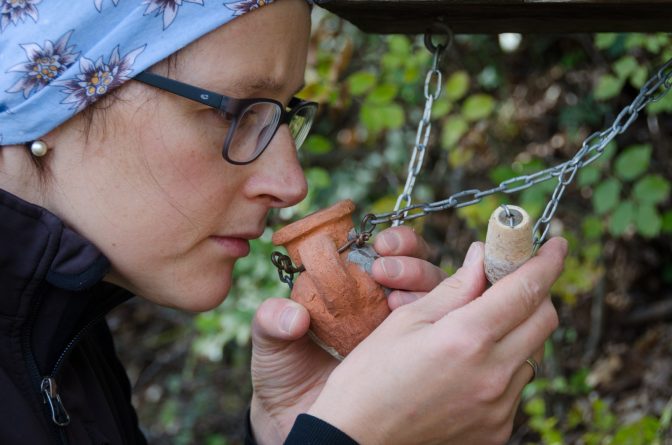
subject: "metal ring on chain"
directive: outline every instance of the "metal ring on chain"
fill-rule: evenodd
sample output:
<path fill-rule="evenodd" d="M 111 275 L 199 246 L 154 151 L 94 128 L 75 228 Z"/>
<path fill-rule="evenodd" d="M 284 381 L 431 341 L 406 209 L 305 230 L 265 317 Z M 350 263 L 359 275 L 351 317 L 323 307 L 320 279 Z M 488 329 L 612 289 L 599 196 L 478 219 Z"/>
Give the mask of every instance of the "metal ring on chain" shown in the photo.
<path fill-rule="evenodd" d="M 450 27 L 443 23 L 440 22 L 436 22 L 429 26 L 425 33 L 424 39 L 424 43 L 427 49 L 432 53 L 437 51 L 442 52 L 448 49 L 452 45 L 453 41 L 453 33 Z M 445 43 L 435 44 L 432 39 L 435 34 L 442 34 L 447 35 Z"/>

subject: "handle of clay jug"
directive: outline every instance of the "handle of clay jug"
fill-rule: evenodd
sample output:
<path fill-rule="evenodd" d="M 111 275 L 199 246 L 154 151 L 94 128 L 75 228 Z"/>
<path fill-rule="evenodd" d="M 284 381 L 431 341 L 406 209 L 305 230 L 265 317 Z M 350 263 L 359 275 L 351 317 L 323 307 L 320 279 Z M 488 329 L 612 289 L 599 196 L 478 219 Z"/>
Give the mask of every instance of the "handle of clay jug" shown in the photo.
<path fill-rule="evenodd" d="M 339 314 L 341 310 L 349 306 L 348 296 L 354 296 L 357 292 L 356 284 L 348 272 L 333 240 L 328 234 L 318 234 L 304 240 L 298 249 L 301 261 L 305 268 L 303 273 L 307 273 L 321 296 L 328 311 L 335 316 Z"/>

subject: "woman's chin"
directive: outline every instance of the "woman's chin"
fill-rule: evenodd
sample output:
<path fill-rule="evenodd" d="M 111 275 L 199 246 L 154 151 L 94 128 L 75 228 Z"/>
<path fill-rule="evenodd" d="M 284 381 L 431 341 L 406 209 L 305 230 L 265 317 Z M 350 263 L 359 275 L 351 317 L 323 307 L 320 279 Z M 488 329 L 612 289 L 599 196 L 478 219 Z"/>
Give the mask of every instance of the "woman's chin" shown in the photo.
<path fill-rule="evenodd" d="M 132 283 L 119 279 L 117 274 L 112 273 L 107 276 L 105 281 L 111 282 L 125 288 L 141 298 L 165 307 L 192 312 L 204 312 L 216 308 L 226 299 L 232 284 L 232 265 L 225 268 L 212 268 L 208 271 L 202 270 L 198 273 L 190 272 L 187 277 L 180 280 L 169 278 L 157 276 L 151 283 Z"/>
<path fill-rule="evenodd" d="M 230 279 L 225 282 L 210 286 L 194 286 L 189 289 L 185 289 L 178 293 L 172 292 L 164 294 L 169 298 L 158 298 L 154 301 L 160 305 L 190 312 L 197 313 L 208 311 L 218 307 L 226 298 L 230 290 L 231 284 Z"/>

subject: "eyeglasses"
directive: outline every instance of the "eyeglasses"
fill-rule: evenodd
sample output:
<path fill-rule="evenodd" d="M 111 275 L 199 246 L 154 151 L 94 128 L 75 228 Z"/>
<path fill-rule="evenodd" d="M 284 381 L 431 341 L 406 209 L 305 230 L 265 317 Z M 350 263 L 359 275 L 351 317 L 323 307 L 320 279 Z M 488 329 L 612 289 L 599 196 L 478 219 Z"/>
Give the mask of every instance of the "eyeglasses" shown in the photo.
<path fill-rule="evenodd" d="M 237 99 L 216 93 L 149 72 L 145 71 L 135 76 L 135 80 L 211 107 L 220 111 L 228 127 L 222 151 L 223 158 L 233 164 L 240 165 L 249 164 L 258 158 L 265 150 L 281 125 L 287 124 L 298 150 L 304 142 L 316 115 L 318 104 L 293 97 L 290 101 L 287 109 L 277 100 L 265 98 Z"/>

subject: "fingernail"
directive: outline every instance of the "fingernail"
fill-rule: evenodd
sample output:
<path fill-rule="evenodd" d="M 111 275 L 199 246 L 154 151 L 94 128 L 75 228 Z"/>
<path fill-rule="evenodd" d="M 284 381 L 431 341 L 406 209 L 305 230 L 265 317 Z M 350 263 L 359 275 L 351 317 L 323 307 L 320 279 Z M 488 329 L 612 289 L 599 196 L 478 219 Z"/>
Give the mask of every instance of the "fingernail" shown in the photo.
<path fill-rule="evenodd" d="M 564 238 L 560 238 L 562 241 L 562 247 L 564 255 L 565 256 L 567 256 L 568 252 L 568 241 Z"/>
<path fill-rule="evenodd" d="M 480 249 L 476 242 L 475 242 L 471 244 L 470 248 L 469 248 L 464 260 L 463 266 L 469 266 L 474 263 L 479 259 L 480 255 Z"/>
<path fill-rule="evenodd" d="M 389 258 L 381 258 L 381 265 L 385 274 L 386 274 L 388 278 L 395 278 L 400 274 L 401 270 L 401 265 L 399 261 L 395 259 Z"/>
<path fill-rule="evenodd" d="M 415 294 L 409 292 L 401 291 L 396 291 L 397 297 L 396 297 L 402 305 L 408 304 L 413 302 L 417 300 L 417 298 Z"/>
<path fill-rule="evenodd" d="M 280 328 L 284 333 L 290 334 L 298 316 L 299 310 L 295 307 L 289 306 L 282 310 L 280 317 Z"/>
<path fill-rule="evenodd" d="M 382 240 L 387 247 L 390 252 L 396 252 L 399 247 L 400 243 L 399 235 L 394 232 L 388 232 L 382 234 Z"/>

